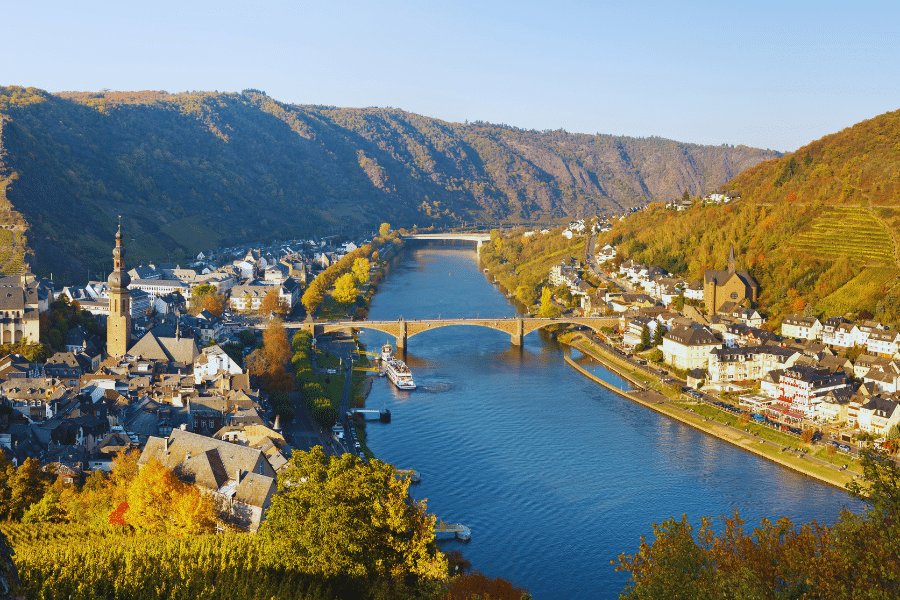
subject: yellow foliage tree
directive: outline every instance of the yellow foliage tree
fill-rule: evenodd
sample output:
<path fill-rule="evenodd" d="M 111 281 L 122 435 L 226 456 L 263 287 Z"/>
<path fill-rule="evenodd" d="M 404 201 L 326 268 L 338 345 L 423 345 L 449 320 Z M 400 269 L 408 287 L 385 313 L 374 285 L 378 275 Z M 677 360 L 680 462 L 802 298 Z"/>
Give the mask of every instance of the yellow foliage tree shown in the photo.
<path fill-rule="evenodd" d="M 333 295 L 336 300 L 341 303 L 348 303 L 354 301 L 358 292 L 355 283 L 354 277 L 352 273 L 347 273 L 338 278 L 335 284 L 335 289 Z"/>
<path fill-rule="evenodd" d="M 370 274 L 370 261 L 366 258 L 363 257 L 355 259 L 352 272 L 355 280 L 358 285 L 362 286 L 368 283 Z"/>

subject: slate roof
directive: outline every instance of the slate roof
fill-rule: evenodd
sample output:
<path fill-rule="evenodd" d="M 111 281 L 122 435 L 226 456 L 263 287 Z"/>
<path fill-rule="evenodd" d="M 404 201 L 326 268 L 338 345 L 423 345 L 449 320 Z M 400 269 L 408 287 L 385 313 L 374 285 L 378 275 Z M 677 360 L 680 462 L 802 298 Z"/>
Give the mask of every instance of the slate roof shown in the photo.
<path fill-rule="evenodd" d="M 193 336 L 184 336 L 177 338 L 173 336 L 163 336 L 157 333 L 158 327 L 149 331 L 128 350 L 128 355 L 168 362 L 178 362 L 190 365 L 200 353 Z"/>
<path fill-rule="evenodd" d="M 172 431 L 167 450 L 164 439 L 156 437 L 149 438 L 138 464 L 145 464 L 151 459 L 156 459 L 166 467 L 174 470 L 191 456 L 197 456 L 213 450 L 217 452 L 226 473 L 232 476 L 239 470 L 246 473 L 253 471 L 256 464 L 261 459 L 271 468 L 266 459 L 264 453 L 258 450 L 177 429 Z"/>
<path fill-rule="evenodd" d="M 713 345 L 718 345 L 722 343 L 711 333 L 701 328 L 676 328 L 666 334 L 664 337 L 680 344 L 690 346 Z"/>

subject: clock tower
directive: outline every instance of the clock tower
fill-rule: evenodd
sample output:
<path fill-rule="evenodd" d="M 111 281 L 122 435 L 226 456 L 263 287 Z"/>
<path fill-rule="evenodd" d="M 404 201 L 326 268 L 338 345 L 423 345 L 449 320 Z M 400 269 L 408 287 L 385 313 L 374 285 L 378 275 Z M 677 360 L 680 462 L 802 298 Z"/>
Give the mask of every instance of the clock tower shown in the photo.
<path fill-rule="evenodd" d="M 107 352 L 112 357 L 121 357 L 125 355 L 130 345 L 131 322 L 130 294 L 127 288 L 130 282 L 130 278 L 124 268 L 124 258 L 125 252 L 122 246 L 121 221 L 120 216 L 118 230 L 116 234 L 116 244 L 113 250 L 114 268 L 108 279 L 109 313 L 107 320 Z"/>

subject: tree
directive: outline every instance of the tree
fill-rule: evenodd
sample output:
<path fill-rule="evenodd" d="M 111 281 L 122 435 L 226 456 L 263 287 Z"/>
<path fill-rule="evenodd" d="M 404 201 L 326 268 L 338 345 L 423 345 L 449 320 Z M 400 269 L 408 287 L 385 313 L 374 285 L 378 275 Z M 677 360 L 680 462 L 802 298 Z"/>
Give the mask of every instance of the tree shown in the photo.
<path fill-rule="evenodd" d="M 552 292 L 550 288 L 546 286 L 544 286 L 541 293 L 540 308 L 540 317 L 553 318 L 559 316 L 560 312 L 558 308 L 552 303 Z"/>
<path fill-rule="evenodd" d="M 358 293 L 354 280 L 354 276 L 350 272 L 338 277 L 333 294 L 335 300 L 341 303 L 348 303 L 354 301 Z"/>
<path fill-rule="evenodd" d="M 653 336 L 652 343 L 653 346 L 660 346 L 663 342 L 663 337 L 668 331 L 665 325 L 661 323 L 657 323 Z"/>
<path fill-rule="evenodd" d="M 281 297 L 279 289 L 275 288 L 266 293 L 260 305 L 259 312 L 266 315 L 273 313 L 280 316 L 284 316 L 288 311 L 289 308 L 286 301 Z"/>
<path fill-rule="evenodd" d="M 50 480 L 50 475 L 42 471 L 40 462 L 28 457 L 17 469 L 10 464 L 7 467 L 7 484 L 9 488 L 9 500 L 6 509 L 7 518 L 16 520 L 21 519 L 27 509 L 42 498 Z"/>
<path fill-rule="evenodd" d="M 279 495 L 275 496 L 260 532 L 268 547 L 266 558 L 271 564 L 327 577 L 401 580 L 409 575 L 438 580 L 446 579 L 446 558 L 435 548 L 433 531 L 435 517 L 425 512 L 425 504 L 410 501 L 407 492 L 409 481 L 396 479 L 392 466 L 377 460 L 364 463 L 349 452 L 339 456 L 326 456 L 318 445 L 308 452 L 294 451 L 288 469 L 278 480 Z"/>
<path fill-rule="evenodd" d="M 379 230 L 379 235 L 382 239 L 386 239 L 390 236 L 391 230 L 391 226 L 386 221 L 380 225 Z"/>
<path fill-rule="evenodd" d="M 225 303 L 224 298 L 213 285 L 205 284 L 200 284 L 191 289 L 191 311 L 196 314 L 203 310 L 207 310 L 217 316 L 221 316 L 224 310 Z"/>
<path fill-rule="evenodd" d="M 307 289 L 301 299 L 301 301 L 305 308 L 308 314 L 312 314 L 320 306 L 324 300 L 325 292 L 320 286 L 315 285 L 315 280 Z"/>
<path fill-rule="evenodd" d="M 645 323 L 642 328 L 641 335 L 641 340 L 636 350 L 640 351 L 649 348 L 651 345 L 651 336 L 649 326 Z"/>
<path fill-rule="evenodd" d="M 803 316 L 810 318 L 816 317 L 816 311 L 815 307 L 811 304 L 807 304 L 804 309 Z"/>
<path fill-rule="evenodd" d="M 370 263 L 368 259 L 364 257 L 360 257 L 355 259 L 352 270 L 354 279 L 358 286 L 363 286 L 368 283 L 370 275 Z"/>
<path fill-rule="evenodd" d="M 127 505 L 123 517 L 125 522 L 139 531 L 149 533 L 158 533 L 169 532 L 183 534 L 210 533 L 215 530 L 215 508 L 212 496 L 200 493 L 198 489 L 182 482 L 170 471 L 157 461 L 151 460 L 141 468 L 137 475 L 130 483 L 127 493 Z"/>
<path fill-rule="evenodd" d="M 372 253 L 371 258 L 372 263 L 373 263 L 377 266 L 381 261 L 380 254 L 378 250 L 374 250 Z"/>
<path fill-rule="evenodd" d="M 526 285 L 519 285 L 516 289 L 514 294 L 517 300 L 527 307 L 532 307 L 537 300 L 537 292 L 534 287 Z"/>

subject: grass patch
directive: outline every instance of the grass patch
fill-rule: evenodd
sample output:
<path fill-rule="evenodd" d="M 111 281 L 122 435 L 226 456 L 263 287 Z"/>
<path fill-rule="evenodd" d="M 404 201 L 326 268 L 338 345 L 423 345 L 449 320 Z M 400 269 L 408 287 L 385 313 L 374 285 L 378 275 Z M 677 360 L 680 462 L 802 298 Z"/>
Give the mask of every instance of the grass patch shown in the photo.
<path fill-rule="evenodd" d="M 331 321 L 334 320 L 342 320 L 350 317 L 356 302 L 344 303 L 337 302 L 332 295 L 328 295 L 325 299 L 322 307 L 318 315 L 318 319 Z"/>
<path fill-rule="evenodd" d="M 366 397 L 365 390 L 365 383 L 369 376 L 362 372 L 354 372 L 352 378 L 351 387 L 350 406 L 353 408 L 361 408 L 365 407 L 365 401 Z"/>
<path fill-rule="evenodd" d="M 858 461 L 847 455 L 837 452 L 832 456 L 828 456 L 827 446 L 818 450 L 813 456 L 818 459 L 836 466 L 840 467 L 846 464 L 847 466 L 847 470 L 858 474 L 862 474 L 862 469 Z"/>

